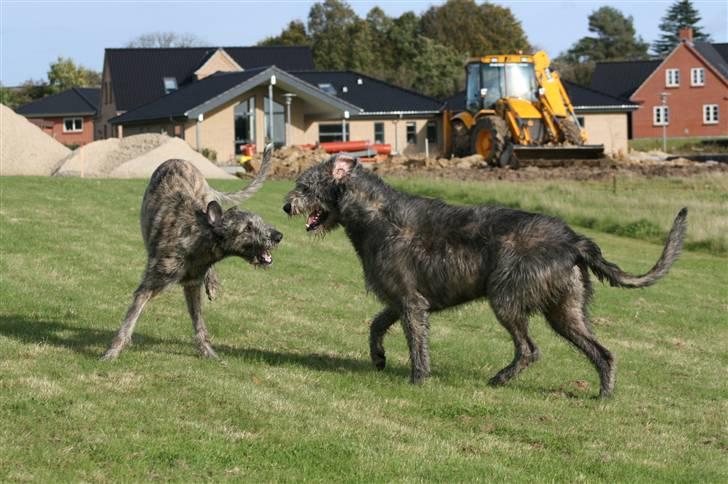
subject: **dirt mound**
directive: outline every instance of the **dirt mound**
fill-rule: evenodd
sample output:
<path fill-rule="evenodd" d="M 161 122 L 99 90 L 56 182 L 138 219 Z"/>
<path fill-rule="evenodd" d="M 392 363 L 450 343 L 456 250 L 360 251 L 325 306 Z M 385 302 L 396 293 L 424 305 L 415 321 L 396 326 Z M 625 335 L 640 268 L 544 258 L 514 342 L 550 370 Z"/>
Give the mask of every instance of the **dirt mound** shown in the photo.
<path fill-rule="evenodd" d="M 177 158 L 190 161 L 201 170 L 207 178 L 234 178 L 195 151 L 183 140 L 160 134 L 140 134 L 119 139 L 112 138 L 91 143 L 76 150 L 64 160 L 61 167 L 53 174 L 59 176 L 81 176 L 95 178 L 148 178 L 159 165 L 168 159 Z"/>
<path fill-rule="evenodd" d="M 59 162 L 71 151 L 39 128 L 4 105 L 0 104 L 0 175 L 34 175 L 45 176 L 50 175 Z"/>
<path fill-rule="evenodd" d="M 273 151 L 271 159 L 271 168 L 269 174 L 274 177 L 285 178 L 295 177 L 307 168 L 327 159 L 331 156 L 324 149 L 312 149 L 295 146 L 287 146 Z M 260 167 L 262 157 L 262 153 L 257 153 L 254 157 L 243 165 L 246 171 L 256 173 Z"/>
<path fill-rule="evenodd" d="M 171 138 L 166 142 L 158 147 L 122 164 L 111 171 L 109 178 L 149 178 L 155 169 L 166 160 L 174 158 L 182 159 L 190 162 L 198 168 L 206 178 L 217 179 L 234 179 L 234 177 L 191 148 L 184 140 L 177 138 Z"/>
<path fill-rule="evenodd" d="M 168 136 L 160 134 L 141 134 L 120 139 L 114 138 L 97 141 L 79 148 L 69 155 L 55 174 L 59 176 L 81 176 L 96 178 L 107 177 L 113 170 L 122 164 L 154 149 L 170 140 Z"/>

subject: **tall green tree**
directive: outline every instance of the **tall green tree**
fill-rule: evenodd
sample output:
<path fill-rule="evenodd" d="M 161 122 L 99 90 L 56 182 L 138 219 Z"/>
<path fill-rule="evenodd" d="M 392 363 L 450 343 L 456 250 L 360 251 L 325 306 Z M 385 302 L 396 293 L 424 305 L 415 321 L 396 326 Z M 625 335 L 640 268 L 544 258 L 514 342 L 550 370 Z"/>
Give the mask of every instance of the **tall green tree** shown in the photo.
<path fill-rule="evenodd" d="M 68 58 L 59 57 L 56 62 L 51 65 L 47 75 L 50 87 L 54 92 L 58 92 L 75 87 L 96 87 L 101 85 L 101 76 L 99 72 L 91 70 L 76 64 L 72 59 Z"/>
<path fill-rule="evenodd" d="M 305 24 L 299 20 L 292 20 L 288 25 L 278 36 L 269 37 L 258 43 L 258 45 L 301 46 L 311 46 L 311 39 L 307 33 Z"/>
<path fill-rule="evenodd" d="M 653 52 L 658 56 L 663 57 L 670 53 L 679 42 L 679 31 L 683 28 L 691 28 L 693 31 L 693 39 L 699 41 L 710 41 L 709 35 L 704 32 L 698 24 L 701 18 L 698 12 L 694 7 L 690 0 L 676 0 L 668 9 L 659 26 L 662 33 L 659 38 L 652 45 Z"/>
<path fill-rule="evenodd" d="M 421 48 L 412 62 L 413 77 L 411 87 L 425 94 L 442 99 L 454 93 L 459 88 L 458 84 L 463 74 L 463 63 L 460 55 L 450 47 L 442 45 L 431 39 L 421 36 L 420 40 Z"/>
<path fill-rule="evenodd" d="M 430 7 L 422 16 L 422 32 L 425 36 L 453 49 L 471 56 L 481 56 L 490 53 L 507 53 L 521 51 L 530 51 L 530 45 L 520 23 L 515 17 L 509 8 L 489 3 L 476 4 L 474 0 L 449 0 L 442 5 Z"/>
<path fill-rule="evenodd" d="M 582 37 L 569 49 L 554 61 L 563 78 L 584 85 L 589 84 L 595 63 L 599 61 L 612 60 L 631 60 L 647 58 L 649 45 L 637 35 L 633 23 L 633 18 L 626 16 L 616 8 L 605 6 L 593 12 L 588 18 L 589 25 L 588 29 L 593 35 Z"/>
<path fill-rule="evenodd" d="M 307 28 L 312 40 L 314 61 L 317 67 L 323 69 L 345 69 L 351 67 L 347 54 L 351 52 L 350 39 L 351 28 L 360 20 L 353 10 L 346 2 L 338 0 L 326 0 L 313 5 L 309 12 Z"/>

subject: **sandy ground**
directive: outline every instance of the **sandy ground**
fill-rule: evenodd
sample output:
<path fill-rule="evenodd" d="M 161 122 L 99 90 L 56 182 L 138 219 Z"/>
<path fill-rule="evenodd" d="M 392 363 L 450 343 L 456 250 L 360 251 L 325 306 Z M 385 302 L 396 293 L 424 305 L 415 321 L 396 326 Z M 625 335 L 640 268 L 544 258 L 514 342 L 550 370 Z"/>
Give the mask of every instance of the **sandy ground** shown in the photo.
<path fill-rule="evenodd" d="M 22 116 L 18 115 L 9 108 L 0 103 L 0 175 L 28 175 L 49 176 L 61 159 L 70 153 L 70 150 L 37 127 Z"/>

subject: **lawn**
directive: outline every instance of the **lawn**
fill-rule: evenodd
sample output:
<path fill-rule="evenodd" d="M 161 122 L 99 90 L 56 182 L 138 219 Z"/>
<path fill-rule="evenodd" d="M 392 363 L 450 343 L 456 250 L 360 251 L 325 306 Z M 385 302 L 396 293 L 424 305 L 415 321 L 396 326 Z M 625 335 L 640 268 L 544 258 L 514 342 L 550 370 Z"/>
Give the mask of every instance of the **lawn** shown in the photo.
<path fill-rule="evenodd" d="M 238 258 L 217 265 L 223 286 L 219 300 L 205 305 L 206 319 L 223 364 L 198 358 L 180 288 L 172 288 L 151 302 L 139 322 L 133 345 L 114 362 L 97 361 L 119 325 L 146 262 L 137 217 L 145 182 L 56 178 L 1 178 L 0 187 L 0 481 L 225 481 L 544 481 L 631 482 L 646 481 L 725 482 L 728 478 L 728 371 L 728 257 L 705 241 L 722 240 L 728 214 L 724 179 L 621 180 L 615 195 L 611 183 L 548 182 L 483 184 L 394 179 L 395 185 L 455 202 L 494 201 L 563 215 L 600 244 L 606 257 L 631 272 L 644 272 L 657 260 L 662 247 L 654 243 L 684 203 L 691 208 L 689 240 L 697 250 L 686 251 L 666 279 L 649 289 L 631 291 L 598 285 L 592 310 L 595 332 L 618 359 L 616 397 L 598 401 L 598 378 L 586 359 L 551 332 L 539 316 L 530 325 L 544 358 L 505 388 L 490 388 L 485 382 L 512 358 L 512 343 L 483 301 L 432 316 L 431 349 L 433 376 L 423 387 L 409 386 L 407 350 L 401 330 L 396 326 L 386 340 L 389 368 L 377 373 L 368 361 L 368 320 L 380 306 L 365 290 L 358 258 L 340 230 L 321 240 L 306 236 L 302 219 L 287 219 L 280 206 L 292 182 L 272 181 L 247 205 L 286 234 L 271 270 L 255 270 Z M 650 221 L 649 230 L 619 230 L 641 220 Z M 226 181 L 214 185 L 230 190 L 239 184 Z"/>

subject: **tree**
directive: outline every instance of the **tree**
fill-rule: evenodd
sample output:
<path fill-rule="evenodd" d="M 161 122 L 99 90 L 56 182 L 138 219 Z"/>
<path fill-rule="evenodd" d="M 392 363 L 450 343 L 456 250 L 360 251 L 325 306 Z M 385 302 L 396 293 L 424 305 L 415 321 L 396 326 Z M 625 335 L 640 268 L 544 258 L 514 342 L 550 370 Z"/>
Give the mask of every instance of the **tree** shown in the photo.
<path fill-rule="evenodd" d="M 195 34 L 189 33 L 163 32 L 153 32 L 140 35 L 127 43 L 126 47 L 133 48 L 159 48 L 182 47 L 188 47 L 203 46 L 207 43 Z"/>
<path fill-rule="evenodd" d="M 505 53 L 530 50 L 530 45 L 520 23 L 514 16 L 509 8 L 489 3 L 477 5 L 474 0 L 449 0 L 443 5 L 430 7 L 421 17 L 422 32 L 425 36 L 460 53 L 464 56 L 480 56 L 490 53 Z"/>
<path fill-rule="evenodd" d="M 642 59 L 648 56 L 648 44 L 636 35 L 632 17 L 626 17 L 617 9 L 608 6 L 604 6 L 595 11 L 588 17 L 589 25 L 589 31 L 596 35 L 581 38 L 566 52 L 562 54 L 555 60 L 555 64 L 561 67 L 560 72 L 565 79 L 581 84 L 588 84 L 596 62 L 608 60 L 629 60 Z"/>
<path fill-rule="evenodd" d="M 693 31 L 693 40 L 709 42 L 711 38 L 706 34 L 698 24 L 701 18 L 690 0 L 676 0 L 668 9 L 659 26 L 660 30 L 663 32 L 658 40 L 653 43 L 652 48 L 653 52 L 658 56 L 663 57 L 670 53 L 679 42 L 679 31 L 683 28 L 691 28 Z"/>
<path fill-rule="evenodd" d="M 311 39 L 306 31 L 306 27 L 302 21 L 298 20 L 295 20 L 290 22 L 286 28 L 277 36 L 269 37 L 258 43 L 258 45 L 267 46 L 311 46 Z"/>
<path fill-rule="evenodd" d="M 101 85 L 101 76 L 99 72 L 88 69 L 82 66 L 77 66 L 72 59 L 68 58 L 59 57 L 55 63 L 51 64 L 47 75 L 50 87 L 53 92 L 60 92 L 73 87 L 95 87 Z"/>
<path fill-rule="evenodd" d="M 449 47 L 442 45 L 431 39 L 421 36 L 420 41 L 421 49 L 412 62 L 412 68 L 414 72 L 413 85 L 419 92 L 433 97 L 444 98 L 454 93 L 458 87 L 458 79 L 464 75 L 462 59 L 460 55 Z"/>

